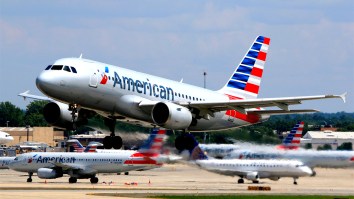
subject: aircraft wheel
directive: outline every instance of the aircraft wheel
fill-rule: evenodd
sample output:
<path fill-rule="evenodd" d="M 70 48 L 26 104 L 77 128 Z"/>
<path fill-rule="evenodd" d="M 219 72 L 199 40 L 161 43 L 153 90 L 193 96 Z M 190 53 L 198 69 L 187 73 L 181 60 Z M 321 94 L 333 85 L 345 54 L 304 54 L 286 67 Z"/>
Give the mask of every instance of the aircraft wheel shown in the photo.
<path fill-rule="evenodd" d="M 113 136 L 115 137 L 111 137 L 111 143 L 114 149 L 120 149 L 122 146 L 122 138 L 119 136 Z"/>
<path fill-rule="evenodd" d="M 184 150 L 193 150 L 196 145 L 194 138 L 189 134 L 183 133 L 182 135 L 178 136 L 175 140 L 175 146 L 178 151 L 181 152 Z"/>
<path fill-rule="evenodd" d="M 129 172 L 125 172 L 124 175 L 129 175 Z"/>
<path fill-rule="evenodd" d="M 243 180 L 242 178 L 238 180 L 239 185 L 240 184 L 243 184 L 244 182 L 244 178 Z"/>
<path fill-rule="evenodd" d="M 258 184 L 260 182 L 258 180 L 254 180 L 253 182 L 254 184 Z"/>
<path fill-rule="evenodd" d="M 32 182 L 32 178 L 28 178 L 27 181 L 28 182 Z"/>
<path fill-rule="evenodd" d="M 293 184 L 296 185 L 297 185 L 297 182 L 295 180 Z"/>
<path fill-rule="evenodd" d="M 107 149 L 111 149 L 112 147 L 112 141 L 111 136 L 106 136 L 105 138 L 104 136 L 103 142 L 104 148 Z"/>
<path fill-rule="evenodd" d="M 70 177 L 69 179 L 69 183 L 76 183 L 77 182 L 77 178 L 73 177 Z"/>
<path fill-rule="evenodd" d="M 94 184 L 98 183 L 98 178 L 96 177 L 92 177 L 91 179 L 90 177 L 90 181 L 93 185 Z"/>

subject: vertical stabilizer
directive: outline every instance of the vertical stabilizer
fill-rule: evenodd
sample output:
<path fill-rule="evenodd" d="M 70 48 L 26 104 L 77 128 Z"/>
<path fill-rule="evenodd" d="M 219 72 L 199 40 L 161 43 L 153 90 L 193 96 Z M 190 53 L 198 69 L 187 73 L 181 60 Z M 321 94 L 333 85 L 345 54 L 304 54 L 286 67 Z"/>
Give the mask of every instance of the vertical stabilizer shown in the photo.
<path fill-rule="evenodd" d="M 263 74 L 264 66 L 266 59 L 270 42 L 270 38 L 262 36 L 258 36 L 253 43 L 240 63 L 236 68 L 234 72 L 226 84 L 219 92 L 228 95 L 231 100 L 240 99 L 252 99 L 257 98 L 261 82 L 261 79 Z"/>

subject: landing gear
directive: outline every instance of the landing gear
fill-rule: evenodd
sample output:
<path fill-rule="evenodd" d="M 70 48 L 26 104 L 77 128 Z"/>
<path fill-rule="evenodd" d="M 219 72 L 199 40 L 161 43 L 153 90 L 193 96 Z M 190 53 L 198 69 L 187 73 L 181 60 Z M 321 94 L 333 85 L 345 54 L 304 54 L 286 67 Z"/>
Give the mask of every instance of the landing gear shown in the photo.
<path fill-rule="evenodd" d="M 193 150 L 196 145 L 195 140 L 192 135 L 184 132 L 175 139 L 175 146 L 178 151 L 181 152 L 184 150 Z"/>
<path fill-rule="evenodd" d="M 75 130 L 76 130 L 77 126 L 76 125 L 76 119 L 78 116 L 78 105 L 76 104 L 69 104 L 69 111 L 71 111 L 72 119 L 72 129 Z"/>
<path fill-rule="evenodd" d="M 92 177 L 91 179 L 90 177 L 90 181 L 93 185 L 94 184 L 98 183 L 98 178 L 96 177 Z"/>
<path fill-rule="evenodd" d="M 296 182 L 297 178 L 294 178 L 294 180 L 293 184 L 296 185 L 297 185 L 297 180 Z"/>
<path fill-rule="evenodd" d="M 32 177 L 33 173 L 31 172 L 28 173 L 29 175 L 28 179 L 27 177 L 27 182 L 32 182 Z"/>
<path fill-rule="evenodd" d="M 129 175 L 129 172 L 125 172 L 124 175 Z"/>
<path fill-rule="evenodd" d="M 252 181 L 254 184 L 258 184 L 260 182 L 258 180 L 254 180 Z"/>
<path fill-rule="evenodd" d="M 73 177 L 70 177 L 69 179 L 69 183 L 76 183 L 77 182 L 77 178 Z"/>
<path fill-rule="evenodd" d="M 103 141 L 103 144 L 105 149 L 109 149 L 113 147 L 115 149 L 120 149 L 122 147 L 123 141 L 122 143 L 122 138 L 119 136 L 115 136 L 115 127 L 116 121 L 115 119 L 105 118 L 105 120 L 104 121 L 106 126 L 108 126 L 111 132 L 110 136 L 106 136 Z"/>
<path fill-rule="evenodd" d="M 243 184 L 244 183 L 244 179 L 240 178 L 239 180 L 238 178 L 238 184 Z"/>

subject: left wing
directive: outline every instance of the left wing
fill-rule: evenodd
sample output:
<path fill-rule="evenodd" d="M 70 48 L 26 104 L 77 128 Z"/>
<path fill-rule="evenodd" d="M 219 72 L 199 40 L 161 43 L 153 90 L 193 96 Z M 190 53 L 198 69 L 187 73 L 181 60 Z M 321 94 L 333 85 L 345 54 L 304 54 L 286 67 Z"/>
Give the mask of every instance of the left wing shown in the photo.
<path fill-rule="evenodd" d="M 28 90 L 24 92 L 17 95 L 23 97 L 24 99 L 28 98 L 33 99 L 47 101 L 54 101 L 53 99 L 43 96 L 41 96 L 29 94 L 30 91 Z"/>
<path fill-rule="evenodd" d="M 63 169 L 64 170 L 68 170 L 66 171 L 70 170 L 77 171 L 81 174 L 96 174 L 97 172 L 97 170 L 87 167 L 80 165 L 76 165 L 63 163 L 55 162 L 51 162 L 55 167 L 59 167 Z"/>

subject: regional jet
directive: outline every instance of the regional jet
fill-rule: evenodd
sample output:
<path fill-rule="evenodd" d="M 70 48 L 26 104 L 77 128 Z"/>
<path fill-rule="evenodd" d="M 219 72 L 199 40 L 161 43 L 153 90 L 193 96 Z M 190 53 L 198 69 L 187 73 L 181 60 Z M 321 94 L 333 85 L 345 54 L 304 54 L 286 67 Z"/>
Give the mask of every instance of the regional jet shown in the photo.
<path fill-rule="evenodd" d="M 312 109 L 293 110 L 288 106 L 299 104 L 307 100 L 315 100 L 329 98 L 341 98 L 344 102 L 346 93 L 339 95 L 326 95 L 291 97 L 265 98 L 257 98 L 259 92 L 270 41 L 268 37 L 258 36 L 252 44 L 241 61 L 235 68 L 230 77 L 222 88 L 216 91 L 210 90 L 176 81 L 155 76 L 108 64 L 83 58 L 64 58 L 56 61 L 45 68 L 36 79 L 36 87 L 48 97 L 33 96 L 27 92 L 19 94 L 20 96 L 51 101 L 44 108 L 44 116 L 47 122 L 54 126 L 65 128 L 85 124 L 89 118 L 96 114 L 100 114 L 106 118 L 105 123 L 110 129 L 112 135 L 105 137 L 103 144 L 107 148 L 121 148 L 122 140 L 119 136 L 115 136 L 115 124 L 117 120 L 147 127 L 162 127 L 167 129 L 198 132 L 203 131 L 213 131 L 240 127 L 265 121 L 272 115 L 311 112 L 317 112 Z M 186 133 L 175 140 L 176 149 L 182 150 L 189 147 Z M 268 107 L 276 107 L 280 109 L 264 110 Z"/>
<path fill-rule="evenodd" d="M 161 166 L 163 162 L 160 157 L 160 153 L 165 136 L 166 130 L 154 130 L 151 137 L 146 142 L 139 151 L 125 150 L 120 150 L 113 153 L 91 153 L 61 152 L 33 152 L 20 155 L 11 162 L 9 164 L 9 168 L 21 172 L 26 172 L 30 175 L 26 182 L 32 182 L 32 177 L 33 173 L 37 173 L 38 177 L 44 179 L 52 179 L 62 177 L 64 173 L 70 175 L 69 183 L 76 183 L 78 179 L 90 178 L 90 183 L 97 183 L 99 178 L 95 177 L 97 173 L 116 173 L 132 171 L 141 171 L 156 168 Z"/>
<path fill-rule="evenodd" d="M 189 137 L 190 136 L 194 139 L 195 147 L 190 153 L 190 160 L 193 161 L 202 169 L 212 172 L 230 176 L 240 176 L 238 183 L 244 183 L 244 178 L 250 180 L 254 183 L 258 183 L 260 178 L 268 178 L 272 180 L 278 180 L 282 177 L 292 177 L 294 180 L 294 184 L 298 184 L 296 180 L 300 177 L 312 175 L 312 170 L 301 162 L 296 160 L 250 160 L 228 159 L 210 159 L 206 156 L 204 152 L 198 145 L 198 143 L 190 133 Z"/>

